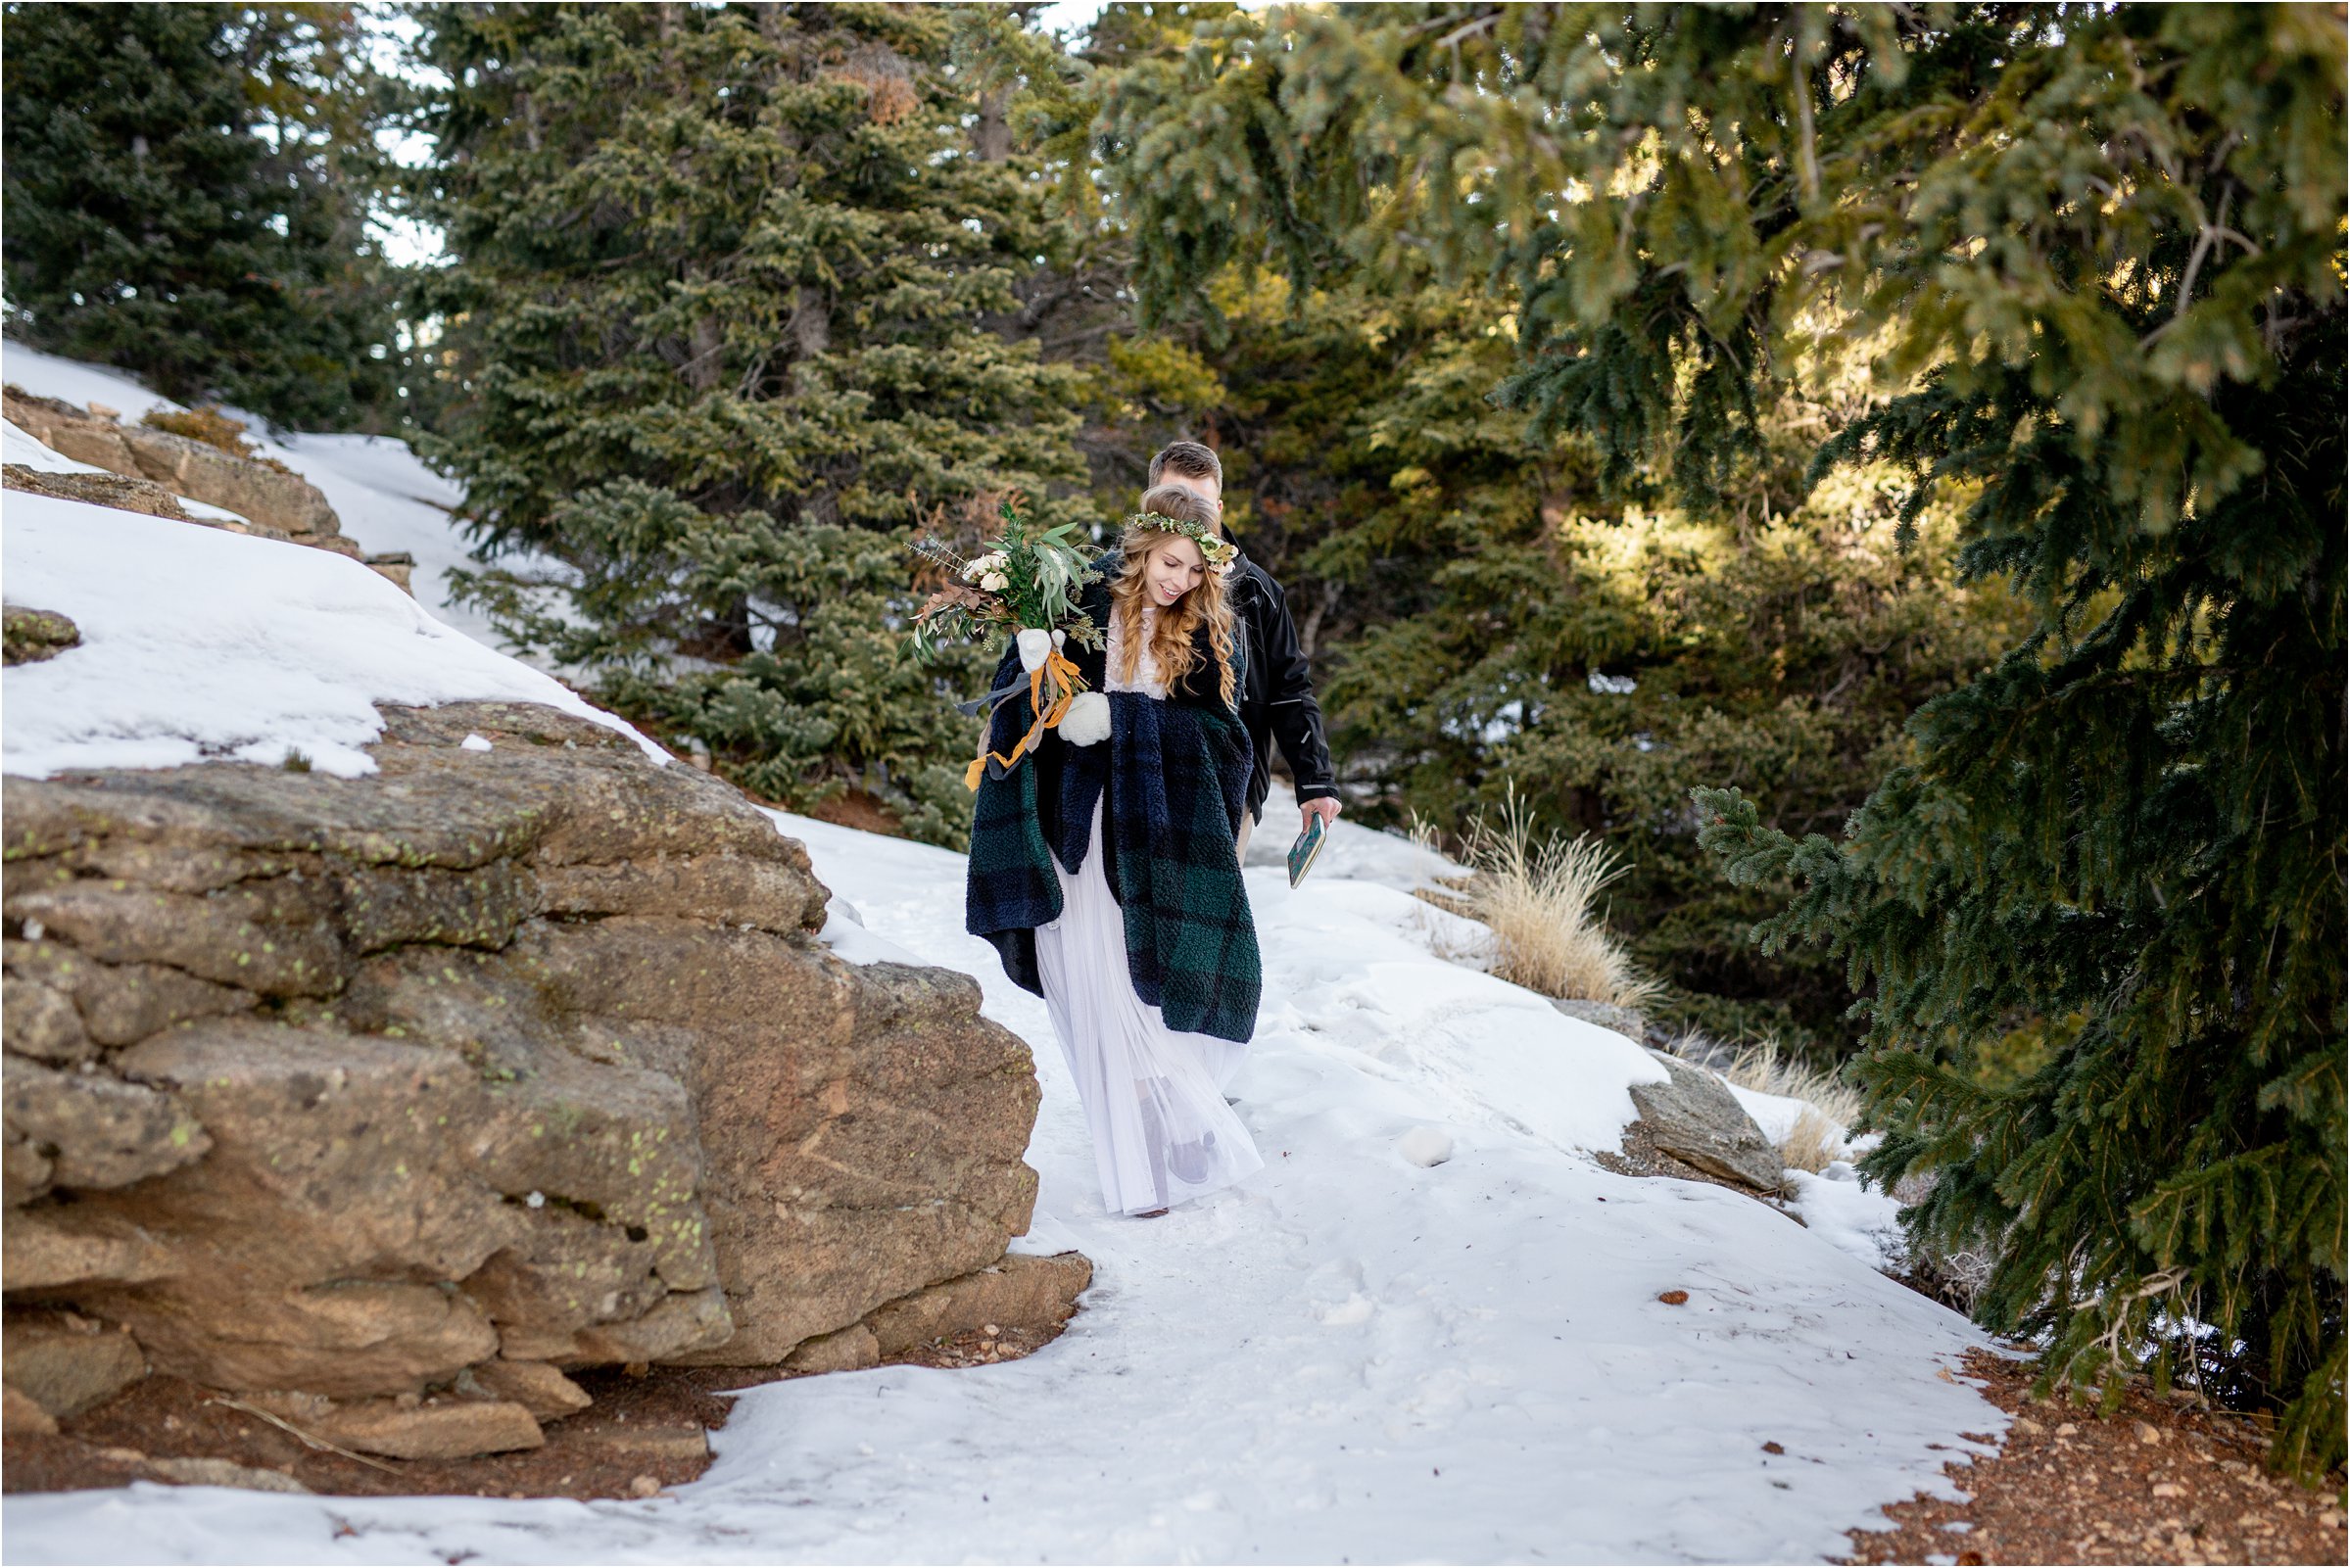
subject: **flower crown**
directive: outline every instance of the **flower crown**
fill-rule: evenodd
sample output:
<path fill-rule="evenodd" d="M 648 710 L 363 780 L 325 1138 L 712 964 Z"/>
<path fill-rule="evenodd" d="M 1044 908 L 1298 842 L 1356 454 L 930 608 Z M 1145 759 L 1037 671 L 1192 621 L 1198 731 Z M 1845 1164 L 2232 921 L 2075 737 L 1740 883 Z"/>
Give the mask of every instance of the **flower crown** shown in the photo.
<path fill-rule="evenodd" d="M 1223 572 L 1236 560 L 1238 552 L 1234 545 L 1213 532 L 1210 525 L 1174 518 L 1152 510 L 1128 516 L 1125 524 L 1129 528 L 1146 528 L 1188 538 L 1198 546 L 1207 564 Z"/>

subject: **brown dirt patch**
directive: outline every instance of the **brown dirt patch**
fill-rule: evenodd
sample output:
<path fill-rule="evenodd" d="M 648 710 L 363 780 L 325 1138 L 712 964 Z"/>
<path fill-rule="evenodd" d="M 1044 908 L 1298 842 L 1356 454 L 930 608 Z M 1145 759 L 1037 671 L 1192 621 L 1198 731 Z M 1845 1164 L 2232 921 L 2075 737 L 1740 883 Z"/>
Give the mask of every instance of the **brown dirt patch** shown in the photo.
<path fill-rule="evenodd" d="M 711 1463 L 704 1433 L 723 1427 L 734 1405 L 727 1392 L 799 1375 L 775 1368 L 653 1368 L 638 1373 L 619 1368 L 583 1369 L 572 1375 L 596 1402 L 589 1409 L 547 1425 L 544 1448 L 449 1461 L 378 1459 L 372 1464 L 317 1449 L 257 1416 L 216 1402 L 213 1392 L 175 1377 L 150 1376 L 89 1411 L 62 1422 L 58 1435 L 11 1435 L 0 1457 L 0 1490 L 10 1493 L 106 1488 L 164 1478 L 149 1467 L 148 1459 L 214 1458 L 285 1475 L 317 1494 L 355 1496 L 453 1495 L 599 1498 L 646 1496 L 697 1478 Z M 914 1348 L 894 1363 L 955 1369 L 1021 1358 L 1059 1335 L 1056 1328 L 1046 1332 L 1011 1328 L 993 1338 L 976 1333 Z"/>
<path fill-rule="evenodd" d="M 2063 1400 L 2031 1400 L 2031 1365 L 1974 1351 L 1964 1363 L 1994 1404 L 2016 1416 L 1997 1456 L 1952 1461 L 1944 1469 L 1968 1499 L 1955 1502 L 1921 1495 L 1884 1509 L 1894 1529 L 1850 1532 L 1856 1564 L 2192 1563 L 2340 1564 L 2349 1553 L 2340 1472 L 2316 1492 L 2266 1473 L 2267 1435 L 2255 1422 L 2134 1389 L 2110 1418 Z"/>
<path fill-rule="evenodd" d="M 829 824 L 888 836 L 903 837 L 903 823 L 873 793 L 851 787 L 809 806 L 803 815 Z"/>

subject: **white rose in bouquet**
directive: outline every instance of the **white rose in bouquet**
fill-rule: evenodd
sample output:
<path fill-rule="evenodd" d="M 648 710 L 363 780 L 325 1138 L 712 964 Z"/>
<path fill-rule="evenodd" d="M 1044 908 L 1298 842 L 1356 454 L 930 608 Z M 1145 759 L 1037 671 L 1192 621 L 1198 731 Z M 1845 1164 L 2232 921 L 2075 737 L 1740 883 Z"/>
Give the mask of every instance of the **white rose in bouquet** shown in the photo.
<path fill-rule="evenodd" d="M 1074 746 L 1085 746 L 1097 743 L 1109 737 L 1111 731 L 1111 705 L 1106 695 L 1098 691 L 1088 690 L 1076 694 L 1058 728 L 1064 741 Z"/>
<path fill-rule="evenodd" d="M 982 555 L 966 563 L 960 575 L 967 581 L 973 582 L 989 592 L 1000 592 L 1005 584 L 1004 574 L 1009 564 L 1007 552 L 996 550 Z"/>
<path fill-rule="evenodd" d="M 944 569 L 949 581 L 932 593 L 915 615 L 907 643 L 917 659 L 935 663 L 950 643 L 995 639 L 1024 620 L 1040 623 L 1038 629 L 1022 632 L 1019 641 L 1023 664 L 1033 677 L 1049 668 L 1053 649 L 1071 640 L 1045 629 L 1064 623 L 1078 623 L 1077 641 L 1087 648 L 1100 645 L 1096 628 L 1080 620 L 1079 598 L 1085 587 L 1098 579 L 1079 521 L 1046 528 L 1025 518 L 1016 500 L 1008 499 L 997 508 L 1003 524 L 1002 533 L 970 558 L 933 537 L 918 540 L 911 548 L 929 567 Z M 1082 685 L 1064 669 L 1049 687 L 1050 701 L 1058 701 L 1066 689 Z"/>

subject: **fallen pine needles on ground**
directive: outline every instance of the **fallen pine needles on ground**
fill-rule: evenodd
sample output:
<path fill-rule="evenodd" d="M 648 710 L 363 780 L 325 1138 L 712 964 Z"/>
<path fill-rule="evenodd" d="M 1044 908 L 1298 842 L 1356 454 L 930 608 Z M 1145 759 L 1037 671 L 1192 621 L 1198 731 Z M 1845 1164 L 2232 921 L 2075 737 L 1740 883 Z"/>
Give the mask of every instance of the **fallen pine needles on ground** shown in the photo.
<path fill-rule="evenodd" d="M 1966 1358 L 1966 1372 L 1985 1381 L 1987 1398 L 2015 1417 L 1996 1456 L 1953 1461 L 1944 1468 L 1965 1500 L 1919 1496 L 1884 1508 L 1892 1529 L 1851 1531 L 1854 1564 L 2342 1563 L 2349 1551 L 2341 1472 L 2314 1491 L 2266 1471 L 2267 1434 L 2257 1422 L 2133 1388 L 2113 1416 L 2099 1417 L 2091 1405 L 2030 1399 L 2031 1364 L 1978 1351 Z"/>

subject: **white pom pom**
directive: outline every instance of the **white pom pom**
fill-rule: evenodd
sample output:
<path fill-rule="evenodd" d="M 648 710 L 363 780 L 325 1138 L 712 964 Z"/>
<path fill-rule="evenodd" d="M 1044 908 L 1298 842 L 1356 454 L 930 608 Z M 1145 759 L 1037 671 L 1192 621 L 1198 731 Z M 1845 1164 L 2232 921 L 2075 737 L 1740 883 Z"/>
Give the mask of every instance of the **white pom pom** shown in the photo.
<path fill-rule="evenodd" d="M 1084 691 L 1076 695 L 1058 728 L 1063 740 L 1070 745 L 1086 746 L 1107 739 L 1111 733 L 1111 706 L 1106 695 L 1097 691 Z"/>
<path fill-rule="evenodd" d="M 1034 628 L 1023 628 L 1017 634 L 1016 641 L 1024 670 L 1031 672 L 1040 669 L 1045 663 L 1050 647 L 1049 635 L 1045 630 Z"/>

